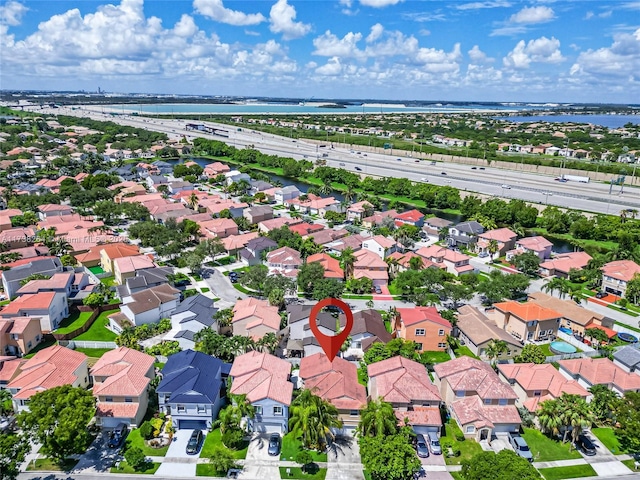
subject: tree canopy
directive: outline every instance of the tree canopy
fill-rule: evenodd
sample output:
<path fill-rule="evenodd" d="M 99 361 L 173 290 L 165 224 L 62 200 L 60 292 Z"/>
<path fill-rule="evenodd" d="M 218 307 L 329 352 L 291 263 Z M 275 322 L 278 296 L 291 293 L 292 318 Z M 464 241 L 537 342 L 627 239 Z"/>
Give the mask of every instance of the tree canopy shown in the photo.
<path fill-rule="evenodd" d="M 515 479 L 522 480 L 539 480 L 541 477 L 537 470 L 525 459 L 519 456 L 513 451 L 505 449 L 501 451 L 497 454 L 490 451 L 480 452 L 470 459 L 467 459 L 462 462 L 462 467 L 461 474 L 464 480 L 511 480 Z"/>

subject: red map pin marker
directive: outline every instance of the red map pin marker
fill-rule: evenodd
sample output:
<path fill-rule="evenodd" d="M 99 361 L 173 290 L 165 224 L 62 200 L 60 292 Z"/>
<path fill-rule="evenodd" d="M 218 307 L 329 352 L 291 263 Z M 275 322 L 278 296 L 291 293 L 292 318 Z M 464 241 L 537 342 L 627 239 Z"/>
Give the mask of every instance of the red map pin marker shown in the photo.
<path fill-rule="evenodd" d="M 327 298 L 320 301 L 312 308 L 309 319 L 311 330 L 321 346 L 329 361 L 333 361 L 350 332 L 353 326 L 353 314 L 347 304 L 340 300 L 333 298 Z M 323 334 L 319 329 L 317 325 L 317 315 L 325 306 L 334 306 L 340 309 L 344 314 L 346 318 L 346 323 L 344 329 L 338 334 L 334 336 L 328 336 Z"/>

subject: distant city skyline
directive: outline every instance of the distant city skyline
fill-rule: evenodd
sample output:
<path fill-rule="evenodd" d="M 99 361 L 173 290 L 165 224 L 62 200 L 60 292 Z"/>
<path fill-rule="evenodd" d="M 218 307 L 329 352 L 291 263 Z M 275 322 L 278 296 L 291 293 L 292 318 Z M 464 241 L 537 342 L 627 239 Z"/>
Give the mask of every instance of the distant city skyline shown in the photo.
<path fill-rule="evenodd" d="M 277 0 L 251 1 L 205 0 L 179 1 L 124 0 L 110 3 L 104 0 L 68 1 L 8 0 L 0 4 L 0 89 L 12 89 L 158 93 L 244 96 L 249 97 L 346 98 L 397 100 L 437 100 L 486 102 L 639 103 L 640 84 L 640 1 L 534 0 L 525 2 L 512 0 L 448 1 L 359 0 L 315 1 Z"/>

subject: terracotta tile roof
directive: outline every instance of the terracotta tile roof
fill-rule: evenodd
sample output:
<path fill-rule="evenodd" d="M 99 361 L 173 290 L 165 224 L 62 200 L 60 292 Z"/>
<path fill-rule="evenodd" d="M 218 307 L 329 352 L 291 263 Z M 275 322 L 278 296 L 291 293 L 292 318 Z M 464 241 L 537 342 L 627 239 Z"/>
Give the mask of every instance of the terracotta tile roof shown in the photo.
<path fill-rule="evenodd" d="M 586 357 L 559 361 L 560 367 L 573 375 L 578 375 L 584 379 L 592 385 L 602 385 L 615 386 L 622 391 L 632 390 L 634 391 L 640 389 L 640 375 L 626 372 L 620 367 L 607 358 L 590 358 Z"/>
<path fill-rule="evenodd" d="M 488 240 L 495 240 L 502 243 L 506 243 L 513 240 L 518 237 L 516 233 L 507 228 L 497 228 L 499 229 L 490 230 L 480 234 L 477 237 Z"/>
<path fill-rule="evenodd" d="M 93 377 L 109 377 L 101 383 L 95 383 L 93 391 L 95 396 L 99 395 L 128 396 L 137 397 L 145 390 L 150 380 L 146 375 L 154 364 L 155 358 L 142 352 L 123 347 L 119 347 L 104 354 L 93 367 L 90 372 Z"/>
<path fill-rule="evenodd" d="M 21 312 L 33 310 L 46 310 L 50 308 L 52 302 L 53 302 L 57 292 L 42 292 L 34 294 L 26 294 L 17 298 L 7 305 L 0 311 L 0 315 L 4 317 L 12 315 L 19 315 Z"/>
<path fill-rule="evenodd" d="M 517 399 L 518 397 L 510 386 L 500 381 L 498 377 L 489 364 L 467 356 L 464 356 L 439 364 L 434 365 L 434 371 L 438 377 L 442 380 L 446 379 L 452 390 L 457 391 L 473 392 L 483 399 Z"/>
<path fill-rule="evenodd" d="M 324 245 L 337 240 L 348 236 L 349 232 L 344 229 L 325 229 L 320 231 L 309 234 L 307 237 L 312 239 L 316 244 L 320 245 Z"/>
<path fill-rule="evenodd" d="M 529 299 L 542 306 L 553 310 L 560 313 L 563 317 L 582 326 L 585 326 L 594 320 L 602 321 L 605 317 L 602 315 L 577 305 L 574 301 L 561 299 L 549 295 L 543 292 L 535 292 L 528 295 Z"/>
<path fill-rule="evenodd" d="M 603 275 L 627 282 L 633 279 L 636 274 L 640 274 L 640 265 L 630 260 L 619 260 L 605 264 L 602 268 Z"/>
<path fill-rule="evenodd" d="M 371 209 L 372 207 L 370 203 L 366 201 L 362 201 L 353 204 L 348 207 L 347 210 L 348 212 L 359 213 L 363 213 L 367 208 Z"/>
<path fill-rule="evenodd" d="M 137 272 L 135 271 L 156 267 L 156 266 L 152 259 L 145 255 L 135 255 L 132 256 L 120 258 L 114 260 L 114 267 L 116 266 L 120 273 L 126 273 Z"/>
<path fill-rule="evenodd" d="M 388 266 L 384 260 L 379 256 L 375 253 L 369 250 L 363 249 L 354 253 L 355 259 L 354 265 L 354 269 L 371 269 L 373 268 L 378 269 L 382 269 L 386 272 Z"/>
<path fill-rule="evenodd" d="M 436 388 L 432 383 L 429 377 L 425 366 L 400 356 L 396 356 L 385 360 L 368 365 L 367 369 L 370 380 L 370 395 L 372 399 L 381 398 L 385 401 L 394 404 L 418 404 L 425 401 L 432 402 L 440 401 L 441 397 Z"/>
<path fill-rule="evenodd" d="M 408 327 L 424 322 L 431 322 L 451 330 L 451 323 L 443 318 L 435 307 L 416 307 L 414 308 L 398 308 L 397 311 L 401 318 L 403 324 Z"/>
<path fill-rule="evenodd" d="M 96 247 L 99 256 L 103 250 L 106 256 L 111 259 L 121 258 L 123 257 L 139 255 L 140 251 L 138 246 L 121 243 L 110 244 Z"/>
<path fill-rule="evenodd" d="M 269 305 L 268 301 L 261 300 L 252 297 L 236 302 L 233 308 L 234 315 L 232 321 L 234 323 L 250 317 L 255 317 L 254 321 L 250 322 L 246 326 L 247 331 L 260 325 L 265 325 L 277 332 L 280 328 L 280 324 L 281 320 L 278 312 L 278 308 Z"/>
<path fill-rule="evenodd" d="M 325 226 L 318 224 L 311 224 L 304 222 L 299 224 L 293 225 L 289 225 L 289 228 L 292 232 L 297 233 L 302 236 L 304 236 L 315 232 L 319 232 L 325 230 Z"/>
<path fill-rule="evenodd" d="M 554 246 L 551 242 L 545 238 L 541 236 L 535 236 L 531 237 L 525 237 L 520 239 L 516 241 L 516 245 L 518 245 L 529 250 L 537 252 L 543 251 L 548 248 Z"/>
<path fill-rule="evenodd" d="M 521 347 L 521 343 L 511 335 L 498 327 L 494 321 L 490 319 L 476 308 L 470 305 L 465 305 L 458 309 L 457 326 L 474 345 L 479 346 L 494 339 L 502 340 L 513 346 Z"/>
<path fill-rule="evenodd" d="M 309 263 L 319 262 L 325 270 L 324 277 L 327 278 L 331 278 L 344 279 L 344 272 L 340 266 L 340 262 L 336 259 L 325 253 L 318 253 L 309 256 L 306 261 Z"/>
<path fill-rule="evenodd" d="M 280 228 L 286 225 L 295 225 L 303 222 L 301 219 L 292 219 L 288 217 L 279 217 L 267 220 L 258 223 L 259 227 L 263 230 L 269 231 L 271 230 Z"/>
<path fill-rule="evenodd" d="M 415 209 L 413 209 L 396 215 L 394 219 L 411 222 L 413 223 L 418 222 L 424 218 L 424 214 L 419 211 Z"/>
<path fill-rule="evenodd" d="M 303 358 L 300 363 L 300 377 L 304 382 L 306 388 L 330 403 L 340 410 L 360 410 L 366 406 L 367 398 L 365 387 L 358 382 L 356 365 L 339 357 L 330 362 L 324 353 L 319 353 Z"/>
<path fill-rule="evenodd" d="M 475 395 L 454 401 L 451 405 L 454 414 L 462 425 L 474 424 L 476 428 L 488 427 L 493 428 L 497 424 L 521 424 L 521 418 L 515 405 L 498 406 L 494 405 L 485 405 L 479 397 Z"/>
<path fill-rule="evenodd" d="M 505 302 L 497 303 L 493 305 L 495 309 L 503 313 L 509 313 L 517 317 L 523 321 L 531 321 L 536 320 L 540 321 L 549 320 L 562 317 L 562 314 L 554 310 L 542 306 L 536 303 L 532 302 L 519 303 L 514 301 L 507 301 Z"/>
<path fill-rule="evenodd" d="M 267 253 L 267 263 L 278 264 L 300 266 L 303 264 L 300 252 L 297 251 L 292 248 L 285 246 L 271 251 Z"/>
<path fill-rule="evenodd" d="M 99 402 L 96 407 L 96 416 L 103 418 L 107 417 L 133 419 L 136 418 L 139 408 L 141 408 L 141 404 L 132 402 L 128 403 L 121 402 L 109 403 Z"/>
<path fill-rule="evenodd" d="M 19 367 L 23 364 L 24 360 L 18 359 L 14 357 L 0 357 L 0 382 L 5 383 L 10 382 L 19 371 Z"/>
<path fill-rule="evenodd" d="M 416 251 L 416 255 L 417 254 L 425 258 L 430 260 L 433 258 L 443 258 L 447 250 L 447 249 L 441 246 L 435 244 L 427 247 L 422 247 Z"/>
<path fill-rule="evenodd" d="M 20 390 L 13 398 L 20 399 L 27 399 L 36 393 L 60 386 L 73 384 L 78 378 L 74 373 L 87 359 L 85 354 L 57 345 L 39 351 L 34 356 L 21 366 L 20 373 L 8 384 L 8 388 Z"/>
<path fill-rule="evenodd" d="M 397 244 L 395 240 L 390 239 L 382 235 L 376 235 L 371 238 L 366 240 L 370 240 L 374 241 L 384 248 L 386 249 L 394 246 Z"/>
<path fill-rule="evenodd" d="M 243 234 L 235 235 L 231 235 L 221 240 L 224 246 L 227 251 L 231 251 L 240 249 L 246 247 L 247 243 L 252 240 L 259 237 L 259 232 L 251 232 Z"/>
<path fill-rule="evenodd" d="M 406 420 L 411 427 L 419 426 L 435 426 L 442 427 L 442 419 L 440 409 L 437 407 L 432 407 L 414 406 L 412 410 L 405 411 L 403 410 L 395 410 L 396 419 L 403 425 Z"/>
<path fill-rule="evenodd" d="M 270 354 L 253 351 L 235 358 L 229 374 L 233 378 L 231 390 L 231 394 L 246 394 L 249 401 L 253 403 L 266 399 L 270 399 L 279 403 L 289 406 L 292 399 L 293 385 L 289 380 L 291 365 L 286 361 Z"/>
<path fill-rule="evenodd" d="M 551 259 L 545 261 L 540 264 L 540 268 L 550 270 L 555 270 L 556 272 L 567 273 L 573 268 L 579 270 L 585 268 L 592 257 L 585 252 L 569 252 L 567 253 L 557 254 Z"/>
<path fill-rule="evenodd" d="M 16 293 L 20 295 L 31 293 L 38 293 L 40 290 L 53 289 L 61 290 L 72 284 L 75 276 L 74 272 L 62 272 L 60 273 L 56 273 L 48 279 L 31 280 L 20 288 Z"/>
<path fill-rule="evenodd" d="M 0 331 L 3 331 L 5 326 L 7 327 L 6 333 L 11 334 L 22 334 L 27 327 L 32 323 L 37 324 L 39 328 L 40 321 L 39 317 L 20 316 L 3 320 L 0 320 Z"/>

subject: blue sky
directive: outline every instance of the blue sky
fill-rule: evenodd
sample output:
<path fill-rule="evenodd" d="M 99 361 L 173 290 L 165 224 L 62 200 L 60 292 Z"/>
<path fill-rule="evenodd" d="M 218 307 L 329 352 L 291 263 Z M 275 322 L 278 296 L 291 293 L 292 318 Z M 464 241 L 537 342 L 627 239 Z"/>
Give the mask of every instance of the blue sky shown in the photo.
<path fill-rule="evenodd" d="M 36 1 L 0 0 L 0 89 L 74 90 L 189 94 L 411 100 L 640 103 L 640 0 L 607 1 L 423 0 L 275 0 L 253 1 L 206 0 Z"/>

